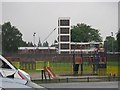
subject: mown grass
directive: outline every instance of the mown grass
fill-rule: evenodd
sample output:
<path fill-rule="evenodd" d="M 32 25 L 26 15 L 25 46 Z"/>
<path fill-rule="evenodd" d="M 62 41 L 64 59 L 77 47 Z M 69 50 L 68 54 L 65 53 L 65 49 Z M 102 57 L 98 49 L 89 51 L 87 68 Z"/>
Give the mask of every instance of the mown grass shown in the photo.
<path fill-rule="evenodd" d="M 71 74 L 72 72 L 72 64 L 70 63 L 51 63 L 50 66 L 54 73 L 58 74 L 58 75 Z"/>
<path fill-rule="evenodd" d="M 73 73 L 73 68 L 71 63 L 51 63 L 50 66 L 54 73 L 59 74 L 57 75 L 71 74 Z M 118 75 L 118 62 L 116 61 L 108 61 L 107 64 L 106 74 L 108 75 L 113 74 Z M 93 72 L 92 65 L 88 63 L 84 63 L 83 68 L 84 71 L 82 72 L 85 74 L 92 74 Z M 80 65 L 79 67 L 79 74 L 80 72 Z"/>
<path fill-rule="evenodd" d="M 116 74 L 118 77 L 118 67 L 119 69 L 118 65 L 118 61 L 108 61 L 107 64 L 107 73 L 108 75 L 112 74 Z"/>
<path fill-rule="evenodd" d="M 25 70 L 26 72 L 31 73 L 38 73 L 36 72 L 40 73 L 40 70 L 38 69 L 43 69 L 45 65 L 46 66 L 50 66 L 53 72 L 58 75 L 72 75 L 73 73 L 73 67 L 72 63 L 64 62 L 48 62 L 50 63 L 46 62 L 47 63 L 43 62 L 39 61 L 41 62 L 36 62 L 36 70 Z M 118 75 L 118 62 L 116 61 L 107 61 L 107 65 L 106 74 L 107 75 L 113 74 Z M 83 73 L 88 74 L 92 74 L 92 65 L 86 62 L 84 62 L 83 65 L 83 69 L 84 69 Z M 80 67 L 79 69 L 79 74 L 80 72 Z M 15 64 L 19 64 L 17 63 L 12 63 Z"/>

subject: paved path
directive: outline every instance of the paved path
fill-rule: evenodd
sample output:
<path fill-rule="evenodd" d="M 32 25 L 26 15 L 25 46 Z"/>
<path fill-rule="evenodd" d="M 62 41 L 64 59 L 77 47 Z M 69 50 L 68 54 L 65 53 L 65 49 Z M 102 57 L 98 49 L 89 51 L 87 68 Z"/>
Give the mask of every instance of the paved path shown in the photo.
<path fill-rule="evenodd" d="M 81 82 L 77 83 L 55 83 L 43 84 L 39 84 L 47 88 L 118 88 L 118 82 Z"/>
<path fill-rule="evenodd" d="M 32 80 L 41 79 L 42 77 L 41 72 L 36 72 L 32 73 L 34 72 L 29 72 L 30 76 L 31 76 Z M 60 76 L 56 75 L 58 79 L 59 77 L 60 79 L 71 78 L 79 78 L 92 77 L 101 77 L 99 76 Z M 48 79 L 48 76 L 47 77 Z"/>

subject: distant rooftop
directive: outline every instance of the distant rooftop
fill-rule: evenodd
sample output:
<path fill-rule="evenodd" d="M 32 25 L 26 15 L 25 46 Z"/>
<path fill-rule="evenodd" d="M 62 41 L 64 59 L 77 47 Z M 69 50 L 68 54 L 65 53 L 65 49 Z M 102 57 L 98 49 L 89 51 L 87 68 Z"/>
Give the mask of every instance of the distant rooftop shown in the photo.
<path fill-rule="evenodd" d="M 19 50 L 30 49 L 28 50 L 33 49 L 31 50 L 36 49 L 43 49 L 41 50 L 46 49 L 57 49 L 54 47 L 20 47 L 18 48 Z"/>

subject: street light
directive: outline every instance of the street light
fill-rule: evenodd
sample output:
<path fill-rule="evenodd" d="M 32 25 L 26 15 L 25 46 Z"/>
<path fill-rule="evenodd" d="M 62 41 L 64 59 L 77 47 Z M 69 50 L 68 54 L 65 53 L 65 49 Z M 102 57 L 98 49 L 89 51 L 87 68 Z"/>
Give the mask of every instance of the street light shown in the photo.
<path fill-rule="evenodd" d="M 112 39 L 112 54 L 113 52 L 113 38 Z M 112 31 L 111 33 L 111 37 L 113 37 L 113 33 Z"/>
<path fill-rule="evenodd" d="M 33 37 L 34 49 L 34 54 L 35 52 L 35 45 L 36 47 L 35 42 L 35 38 L 36 32 L 33 33 Z"/>
<path fill-rule="evenodd" d="M 33 40 L 34 46 L 35 48 L 35 35 L 36 33 L 34 31 L 33 36 Z"/>
<path fill-rule="evenodd" d="M 75 56 L 76 52 L 75 53 L 76 49 L 76 43 L 78 42 L 75 42 L 74 46 L 73 59 L 73 73 L 74 75 L 78 74 L 76 71 L 76 67 L 75 60 L 76 54 Z"/>
<path fill-rule="evenodd" d="M 82 48 L 82 44 L 80 45 L 81 55 L 81 76 L 83 73 L 83 57 Z"/>

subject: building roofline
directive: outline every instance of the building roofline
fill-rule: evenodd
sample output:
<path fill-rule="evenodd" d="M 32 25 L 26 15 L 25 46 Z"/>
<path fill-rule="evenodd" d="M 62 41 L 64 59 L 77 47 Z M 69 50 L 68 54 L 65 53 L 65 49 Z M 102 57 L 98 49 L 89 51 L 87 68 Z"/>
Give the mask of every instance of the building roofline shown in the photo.
<path fill-rule="evenodd" d="M 21 50 L 26 49 L 30 49 L 28 50 L 33 49 L 31 50 L 38 49 L 47 49 L 45 50 L 50 49 L 57 49 L 54 47 L 20 47 L 17 49 Z"/>
<path fill-rule="evenodd" d="M 99 44 L 104 42 L 70 42 L 70 44 L 84 44 L 82 45 L 87 44 Z M 58 43 L 59 42 L 55 43 L 57 46 Z M 65 41 L 65 43 L 66 43 L 66 42 Z"/>

